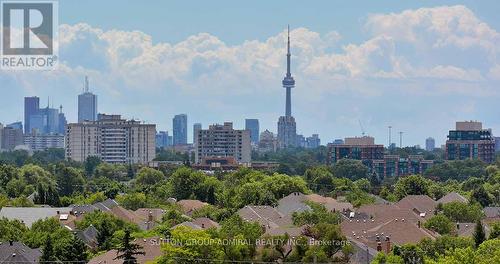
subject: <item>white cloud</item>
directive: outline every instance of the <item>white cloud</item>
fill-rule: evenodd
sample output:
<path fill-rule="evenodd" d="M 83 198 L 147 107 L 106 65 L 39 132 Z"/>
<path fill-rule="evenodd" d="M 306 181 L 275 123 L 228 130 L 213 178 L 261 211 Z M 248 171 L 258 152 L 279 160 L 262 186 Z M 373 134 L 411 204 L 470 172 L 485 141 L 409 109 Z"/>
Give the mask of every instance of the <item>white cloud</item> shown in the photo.
<path fill-rule="evenodd" d="M 292 29 L 292 70 L 298 86 L 294 91 L 295 105 L 305 127 L 313 127 L 320 121 L 329 129 L 347 124 L 355 124 L 353 117 L 381 122 L 372 116 L 375 109 L 384 108 L 390 113 L 400 101 L 412 99 L 415 107 L 428 100 L 427 96 L 468 96 L 496 98 L 500 70 L 498 58 L 500 39 L 499 33 L 477 18 L 473 12 L 464 6 L 444 6 L 404 11 L 400 13 L 370 15 L 365 26 L 370 37 L 361 43 L 338 44 L 342 38 L 337 31 L 321 34 L 306 28 Z M 48 93 L 64 94 L 65 101 L 74 100 L 75 94 L 81 90 L 83 75 L 91 75 L 91 84 L 99 90 L 103 111 L 143 113 L 147 119 L 154 120 L 178 112 L 195 112 L 198 116 L 233 119 L 242 118 L 242 112 L 254 114 L 256 110 L 269 116 L 282 111 L 281 101 L 283 92 L 279 85 L 285 71 L 286 31 L 282 31 L 264 41 L 248 40 L 236 45 L 229 45 L 217 37 L 207 33 L 193 35 L 178 43 L 154 43 L 153 37 L 138 31 L 103 30 L 86 24 L 60 26 L 60 56 L 62 63 L 58 71 L 45 73 L 0 72 L 2 82 L 23 88 L 25 95 Z M 314 114 L 310 105 L 321 105 L 322 114 Z M 355 109 L 355 114 L 342 112 L 346 109 Z M 349 104 L 362 104 L 366 105 L 353 107 Z M 337 119 L 328 119 L 338 113 Z M 275 120 L 269 120 L 267 124 L 274 124 Z M 410 107 L 412 103 L 398 107 Z"/>

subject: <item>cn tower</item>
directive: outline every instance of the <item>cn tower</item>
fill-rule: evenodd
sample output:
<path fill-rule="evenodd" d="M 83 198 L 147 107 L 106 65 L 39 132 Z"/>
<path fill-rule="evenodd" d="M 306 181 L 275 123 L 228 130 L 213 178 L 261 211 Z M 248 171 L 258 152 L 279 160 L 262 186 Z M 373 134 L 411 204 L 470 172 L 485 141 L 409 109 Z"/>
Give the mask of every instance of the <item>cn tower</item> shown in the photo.
<path fill-rule="evenodd" d="M 291 69 L 291 63 L 290 42 L 290 34 L 289 25 L 288 27 L 288 32 L 287 53 L 287 72 L 282 82 L 283 87 L 286 89 L 286 97 L 285 116 L 288 117 L 292 116 L 291 109 L 291 90 L 295 85 L 295 81 L 291 74 L 290 67 Z"/>

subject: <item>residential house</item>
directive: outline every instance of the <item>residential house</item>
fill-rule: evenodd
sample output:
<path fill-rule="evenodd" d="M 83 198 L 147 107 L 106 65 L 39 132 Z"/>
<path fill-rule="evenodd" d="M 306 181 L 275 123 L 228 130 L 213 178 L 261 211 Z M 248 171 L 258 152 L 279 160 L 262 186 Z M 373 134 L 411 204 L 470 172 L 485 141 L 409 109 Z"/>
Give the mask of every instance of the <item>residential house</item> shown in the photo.
<path fill-rule="evenodd" d="M 180 205 L 183 212 L 185 214 L 189 216 L 190 216 L 194 213 L 193 212 L 204 207 L 205 206 L 209 205 L 210 204 L 197 200 L 181 200 L 176 203 L 179 205 Z"/>
<path fill-rule="evenodd" d="M 97 248 L 98 244 L 97 238 L 98 234 L 98 230 L 92 225 L 90 225 L 90 226 L 83 230 L 79 230 L 75 231 L 75 235 L 83 241 L 85 245 L 86 245 L 90 248 L 93 249 Z"/>
<path fill-rule="evenodd" d="M 132 242 L 138 245 L 143 248 L 141 249 L 146 255 L 136 255 L 137 263 L 145 263 L 153 261 L 159 257 L 163 254 L 161 248 L 161 246 L 164 241 L 162 238 L 156 237 L 151 237 L 153 238 L 136 239 Z M 120 259 L 116 259 L 118 254 L 117 250 L 110 250 L 101 255 L 95 257 L 90 260 L 87 264 L 122 264 L 124 260 Z"/>
<path fill-rule="evenodd" d="M 55 217 L 62 218 L 66 218 L 71 211 L 71 207 L 62 207 L 58 208 L 44 207 L 3 207 L 0 211 L 0 218 L 4 217 L 10 220 L 18 220 L 25 224 L 29 229 L 34 222 L 47 218 Z"/>
<path fill-rule="evenodd" d="M 490 223 L 496 222 L 500 221 L 500 207 L 485 207 L 483 210 L 485 217 L 484 221 L 489 224 Z"/>
<path fill-rule="evenodd" d="M 202 218 L 196 218 L 191 221 L 186 221 L 171 228 L 174 229 L 180 226 L 186 226 L 196 230 L 204 230 L 212 228 L 219 228 L 220 226 L 218 223 L 210 219 L 205 217 L 200 217 Z"/>
<path fill-rule="evenodd" d="M 10 241 L 6 242 L 0 242 L 0 263 L 38 263 L 39 258 L 41 257 L 42 253 L 40 249 L 32 249 L 20 242 Z"/>
<path fill-rule="evenodd" d="M 437 203 L 445 204 L 453 202 L 469 203 L 468 199 L 458 193 L 454 192 L 450 192 L 438 200 L 437 199 Z"/>
<path fill-rule="evenodd" d="M 344 219 L 341 224 L 341 229 L 343 233 L 348 239 L 358 241 L 373 249 L 390 251 L 390 247 L 394 244 L 400 245 L 410 243 L 416 243 L 425 238 L 435 238 L 437 234 L 422 227 L 425 221 L 427 213 L 429 209 L 424 206 L 417 206 L 409 200 L 406 200 L 401 203 L 402 208 L 395 204 L 374 204 L 361 206 L 358 210 L 344 214 Z"/>

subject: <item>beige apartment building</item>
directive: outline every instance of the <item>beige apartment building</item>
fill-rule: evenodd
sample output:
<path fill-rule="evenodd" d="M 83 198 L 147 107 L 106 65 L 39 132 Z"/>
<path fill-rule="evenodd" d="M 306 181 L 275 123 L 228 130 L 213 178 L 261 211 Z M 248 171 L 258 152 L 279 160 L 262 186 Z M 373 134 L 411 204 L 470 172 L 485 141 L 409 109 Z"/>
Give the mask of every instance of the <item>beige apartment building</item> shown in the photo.
<path fill-rule="evenodd" d="M 226 162 L 231 163 L 235 162 L 240 163 L 251 163 L 251 147 L 250 130 L 239 130 L 233 129 L 233 124 L 230 122 L 225 122 L 223 126 L 218 124 L 209 126 L 209 129 L 197 130 L 196 141 L 194 142 L 195 148 L 195 162 L 198 164 L 206 164 L 214 162 Z"/>
<path fill-rule="evenodd" d="M 90 156 L 96 156 L 100 158 L 105 162 L 119 164 L 146 164 L 154 159 L 156 154 L 155 144 L 156 124 L 143 124 L 139 121 L 122 119 L 120 115 L 108 115 L 100 114 L 97 121 L 86 121 L 79 123 L 68 124 L 66 134 L 66 158 L 74 161 L 83 162 Z"/>

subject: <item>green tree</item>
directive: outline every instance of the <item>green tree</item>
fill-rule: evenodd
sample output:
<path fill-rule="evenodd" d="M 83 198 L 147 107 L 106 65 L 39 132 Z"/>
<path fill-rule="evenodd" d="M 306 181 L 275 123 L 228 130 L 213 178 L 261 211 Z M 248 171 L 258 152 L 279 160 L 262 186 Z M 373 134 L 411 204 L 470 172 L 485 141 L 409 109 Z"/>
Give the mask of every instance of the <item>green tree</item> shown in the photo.
<path fill-rule="evenodd" d="M 48 236 L 43 247 L 42 251 L 42 255 L 39 260 L 41 262 L 45 262 L 49 263 L 51 262 L 55 262 L 58 260 L 55 253 L 52 243 L 52 240 L 50 236 Z"/>
<path fill-rule="evenodd" d="M 307 263 L 312 263 L 315 261 L 318 263 L 328 263 L 329 259 L 324 250 L 319 246 L 313 245 L 315 246 L 310 246 L 306 252 L 305 253 L 304 257 L 302 258 L 302 262 Z"/>
<path fill-rule="evenodd" d="M 41 167 L 37 165 L 29 164 L 27 164 L 20 168 L 19 173 L 20 178 L 24 180 L 27 184 L 29 184 L 33 185 L 42 181 L 45 182 L 52 181 L 53 179 L 51 174 Z"/>
<path fill-rule="evenodd" d="M 10 202 L 10 206 L 17 207 L 33 207 L 34 205 L 34 203 L 29 199 L 25 196 L 24 195 L 19 197 L 18 197 L 11 200 Z"/>
<path fill-rule="evenodd" d="M 386 186 L 382 186 L 382 188 L 380 190 L 379 196 L 384 199 L 388 201 L 395 202 L 397 201 L 397 196 L 390 192 L 390 191 L 388 187 Z"/>
<path fill-rule="evenodd" d="M 181 167 L 174 172 L 171 176 L 169 180 L 173 189 L 173 192 L 176 198 L 180 200 L 183 199 L 187 199 L 194 195 L 194 190 L 197 190 L 199 183 L 203 182 L 206 176 L 201 172 L 197 171 L 193 171 L 192 169 L 185 167 Z"/>
<path fill-rule="evenodd" d="M 226 260 L 239 261 L 253 259 L 256 254 L 256 243 L 263 233 L 261 226 L 257 223 L 253 222 L 247 222 L 243 220 L 236 214 L 220 223 L 221 227 L 216 234 L 219 239 L 226 239 L 236 241 L 246 241 L 249 243 L 227 243 L 222 245 L 222 250 Z"/>
<path fill-rule="evenodd" d="M 0 186 L 3 187 L 7 185 L 7 183 L 13 179 L 18 177 L 18 170 L 15 166 L 9 165 L 0 164 Z"/>
<path fill-rule="evenodd" d="M 436 262 L 432 261 L 428 261 L 425 263 L 435 264 L 433 263 L 440 264 L 471 264 L 482 263 L 476 261 L 476 255 L 473 249 L 469 247 L 467 248 L 456 248 L 450 251 L 446 254 L 441 256 Z M 485 262 L 481 262 L 485 264 L 487 263 Z"/>
<path fill-rule="evenodd" d="M 90 177 L 94 175 L 97 168 L 101 163 L 101 159 L 99 157 L 95 156 L 90 156 L 86 158 L 84 165 L 85 171 L 85 175 L 86 173 L 87 177 Z"/>
<path fill-rule="evenodd" d="M 411 175 L 405 177 L 399 178 L 395 186 L 395 190 L 394 191 L 397 197 L 401 199 L 409 195 L 429 195 L 429 188 L 430 184 L 428 180 L 419 175 Z"/>
<path fill-rule="evenodd" d="M 167 209 L 165 213 L 162 217 L 162 223 L 167 225 L 169 228 L 181 223 L 185 221 L 189 221 L 191 219 L 190 218 L 186 216 L 177 208 L 169 208 L 171 209 Z"/>
<path fill-rule="evenodd" d="M 391 253 L 387 254 L 383 253 L 384 252 L 379 252 L 374 258 L 371 263 L 372 264 L 403 264 L 405 263 L 402 257 L 398 256 L 395 255 Z"/>
<path fill-rule="evenodd" d="M 65 243 L 68 243 L 72 236 L 71 232 L 66 228 L 60 225 L 58 219 L 52 218 L 45 218 L 37 221 L 33 223 L 31 227 L 28 231 L 24 233 L 22 241 L 28 246 L 32 248 L 37 248 L 42 246 L 46 244 L 46 240 L 50 237 L 52 241 L 51 242 L 54 248 L 58 248 Z"/>
<path fill-rule="evenodd" d="M 462 161 L 450 161 L 439 164 L 436 164 L 424 172 L 425 176 L 436 178 L 443 182 L 451 179 L 454 180 L 463 181 L 472 177 L 481 177 L 486 175 L 486 170 L 485 172 L 486 164 L 479 160 L 464 160 Z"/>
<path fill-rule="evenodd" d="M 482 220 L 477 220 L 473 235 L 474 240 L 476 248 L 482 243 L 486 240 L 486 236 L 483 225 L 481 221 Z"/>
<path fill-rule="evenodd" d="M 476 222 L 477 220 L 482 218 L 483 214 L 481 207 L 477 203 L 469 204 L 464 203 L 456 201 L 448 203 L 442 205 L 442 210 L 443 214 L 447 216 L 451 220 L 455 222 Z"/>
<path fill-rule="evenodd" d="M 27 191 L 26 190 L 27 185 L 25 181 L 21 179 L 13 178 L 7 183 L 6 188 L 5 187 L 8 196 L 12 198 L 18 197 L 24 194 L 25 195 L 29 195 L 32 193 L 26 194 Z"/>
<path fill-rule="evenodd" d="M 221 243 L 214 242 L 214 237 L 208 231 L 202 230 L 196 230 L 183 226 L 179 226 L 171 231 L 171 240 L 177 243 L 165 243 L 162 247 L 164 254 L 157 263 L 164 264 L 189 264 L 198 262 L 199 263 L 212 263 L 222 259 L 224 255 L 221 247 Z M 196 259 L 209 259 L 213 261 L 200 262 Z"/>
<path fill-rule="evenodd" d="M 147 206 L 147 199 L 145 194 L 143 193 L 130 193 L 128 194 L 120 195 L 116 197 L 116 199 L 120 205 L 121 205 L 127 209 L 132 210 L 136 210 L 140 208 L 143 208 Z"/>
<path fill-rule="evenodd" d="M 454 225 L 452 221 L 449 218 L 442 214 L 438 214 L 434 216 L 433 216 L 427 220 L 424 225 L 427 228 L 436 232 L 437 232 L 442 235 L 449 234 L 453 231 Z"/>
<path fill-rule="evenodd" d="M 319 223 L 312 227 L 310 227 L 305 231 L 305 235 L 313 238 L 316 240 L 325 242 L 326 243 L 321 243 L 320 247 L 325 253 L 329 259 L 342 249 L 344 243 L 341 243 L 347 240 L 342 234 L 339 226 L 337 225 L 325 223 Z"/>
<path fill-rule="evenodd" d="M 286 232 L 284 235 L 272 236 L 267 236 L 263 238 L 267 240 L 274 242 L 266 245 L 265 250 L 269 251 L 264 253 L 263 260 L 267 262 L 276 262 L 280 263 L 284 262 L 288 262 L 288 259 L 294 248 L 289 246 L 290 237 Z"/>
<path fill-rule="evenodd" d="M 471 196 L 474 201 L 476 201 L 484 207 L 490 205 L 492 202 L 492 200 L 488 193 L 485 189 L 484 186 L 480 186 L 480 187 L 474 189 Z"/>
<path fill-rule="evenodd" d="M 438 259 L 438 257 L 446 254 L 446 252 L 451 251 L 458 248 L 464 248 L 473 247 L 474 243 L 472 239 L 467 237 L 457 237 L 448 235 L 444 235 L 436 238 L 435 240 L 428 238 L 423 239 L 418 245 L 424 252 L 427 257 L 434 259 Z"/>
<path fill-rule="evenodd" d="M 500 239 L 491 239 L 493 240 L 488 240 L 483 242 L 479 247 L 476 252 L 476 259 L 477 263 L 485 264 L 494 263 L 500 263 Z"/>
<path fill-rule="evenodd" d="M 45 183 L 40 182 L 39 184 L 38 182 L 34 200 L 36 204 L 41 204 L 55 206 L 59 206 L 60 204 L 59 195 L 57 191 L 55 186 L 51 184 L 49 185 L 43 184 Z"/>
<path fill-rule="evenodd" d="M 307 169 L 304 175 L 304 177 L 307 182 L 315 192 L 322 193 L 327 193 L 332 191 L 333 189 L 332 183 L 333 175 L 329 168 L 325 166 L 318 166 L 311 168 Z"/>
<path fill-rule="evenodd" d="M 95 170 L 94 177 L 102 177 L 117 181 L 124 181 L 128 180 L 127 173 L 127 167 L 124 165 L 118 164 L 100 163 L 96 168 Z"/>
<path fill-rule="evenodd" d="M 133 264 L 137 263 L 136 257 L 134 256 L 139 255 L 145 255 L 145 251 L 141 251 L 142 247 L 138 245 L 131 242 L 130 230 L 127 229 L 123 238 L 123 240 L 119 247 L 117 249 L 117 257 L 114 259 L 122 259 L 124 264 Z"/>
<path fill-rule="evenodd" d="M 95 211 L 90 213 L 85 214 L 84 218 L 80 221 L 75 223 L 78 229 L 83 230 L 91 225 L 92 225 L 96 228 L 98 232 L 97 241 L 100 249 L 105 250 L 110 249 L 113 245 L 111 239 L 113 235 L 116 231 L 128 229 L 134 231 L 139 231 L 138 227 L 134 224 L 128 223 L 118 218 L 111 214 L 99 211 Z"/>
<path fill-rule="evenodd" d="M 356 180 L 364 178 L 368 178 L 368 174 L 369 170 L 361 161 L 358 160 L 342 159 L 337 161 L 333 167 L 333 175 L 338 178 L 347 178 L 352 180 Z"/>
<path fill-rule="evenodd" d="M 96 239 L 100 250 L 107 250 L 111 248 L 111 241 L 110 241 L 113 234 L 113 231 L 110 223 L 106 221 L 104 221 L 99 223 L 96 227 L 97 231 L 98 231 Z"/>
<path fill-rule="evenodd" d="M 67 196 L 71 195 L 76 192 L 83 192 L 85 180 L 80 170 L 71 167 L 67 167 L 63 165 L 59 165 L 61 166 L 57 166 L 56 178 L 59 191 L 62 196 Z"/>
<path fill-rule="evenodd" d="M 324 206 L 316 203 L 310 202 L 305 202 L 313 209 L 307 211 L 299 212 L 295 212 L 292 214 L 292 218 L 294 225 L 298 226 L 307 225 L 314 225 L 319 223 L 336 224 L 340 223 L 340 214 L 336 213 L 329 212 Z"/>
<path fill-rule="evenodd" d="M 67 243 L 63 244 L 60 248 L 56 249 L 57 253 L 58 259 L 65 262 L 82 262 L 87 261 L 88 257 L 87 246 L 83 243 L 84 242 L 75 235 L 73 235 L 72 239 Z"/>
<path fill-rule="evenodd" d="M 500 238 L 500 222 L 496 222 L 492 224 L 491 225 L 491 229 L 490 233 L 489 238 L 490 239 Z"/>
<path fill-rule="evenodd" d="M 28 230 L 24 224 L 18 220 L 9 220 L 6 218 L 1 218 L 0 221 L 0 241 L 20 241 L 24 233 Z"/>
<path fill-rule="evenodd" d="M 404 263 L 421 264 L 425 263 L 424 262 L 424 254 L 423 252 L 418 246 L 410 244 L 406 244 L 408 245 L 396 246 L 393 249 L 393 254 L 397 256 L 399 256 L 403 259 Z"/>
<path fill-rule="evenodd" d="M 165 178 L 162 172 L 152 168 L 146 167 L 142 167 L 137 174 L 136 183 L 140 186 L 144 187 L 151 186 L 158 183 L 164 179 L 166 179 Z"/>

